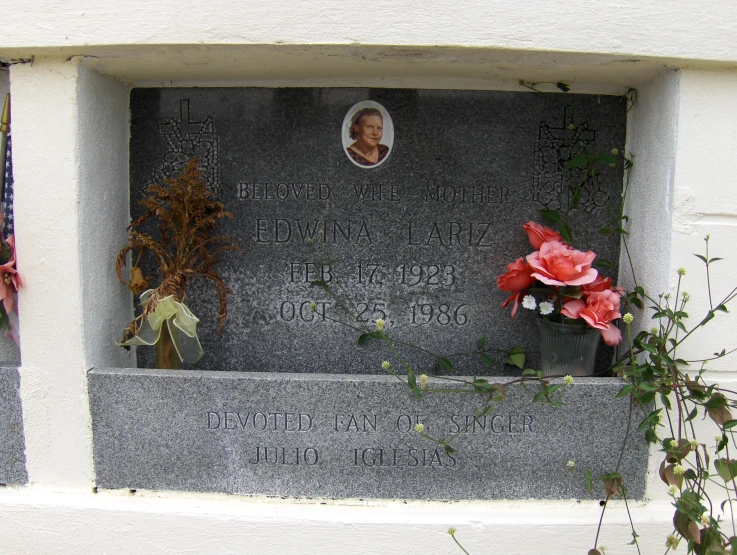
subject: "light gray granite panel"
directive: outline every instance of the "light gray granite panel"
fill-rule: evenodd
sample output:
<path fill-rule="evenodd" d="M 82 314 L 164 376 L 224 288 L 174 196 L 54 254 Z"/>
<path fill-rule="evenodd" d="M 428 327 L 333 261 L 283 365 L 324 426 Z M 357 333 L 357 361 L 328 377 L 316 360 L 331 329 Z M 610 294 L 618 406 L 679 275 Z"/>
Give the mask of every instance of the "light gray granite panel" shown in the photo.
<path fill-rule="evenodd" d="M 0 368 L 0 483 L 9 484 L 25 484 L 28 480 L 25 462 L 25 447 L 20 395 L 19 391 L 20 385 L 19 373 L 17 368 Z"/>
<path fill-rule="evenodd" d="M 94 369 L 88 373 L 97 481 L 98 487 L 216 492 L 298 497 L 450 499 L 596 499 L 605 496 L 599 485 L 589 494 L 582 474 L 589 469 L 594 477 L 614 470 L 627 426 L 629 407 L 627 399 L 613 400 L 622 383 L 616 379 L 579 378 L 565 395 L 565 406 L 557 408 L 531 402 L 536 387 L 511 387 L 507 399 L 488 417 L 473 419 L 482 402 L 476 395 L 428 395 L 423 400 L 412 399 L 399 381 L 388 376 L 147 370 L 143 369 Z M 641 433 L 633 432 L 620 470 L 632 498 L 644 497 L 648 450 Z M 458 452 L 451 456 L 412 430 L 419 420 L 431 436 L 449 439 Z M 574 460 L 580 476 L 569 473 L 566 461 Z"/>

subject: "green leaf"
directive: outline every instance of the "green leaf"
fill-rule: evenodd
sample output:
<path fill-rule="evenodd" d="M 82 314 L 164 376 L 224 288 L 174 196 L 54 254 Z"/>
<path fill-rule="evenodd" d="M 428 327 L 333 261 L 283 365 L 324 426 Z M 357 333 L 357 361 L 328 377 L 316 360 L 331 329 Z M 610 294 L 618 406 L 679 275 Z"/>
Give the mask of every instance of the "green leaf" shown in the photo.
<path fill-rule="evenodd" d="M 605 164 L 609 164 L 616 163 L 617 159 L 616 156 L 609 154 L 603 153 L 605 154 L 599 154 L 595 156 L 595 160 L 598 162 Z"/>
<path fill-rule="evenodd" d="M 576 286 L 567 286 L 561 288 L 560 292 L 562 296 L 571 298 L 575 299 L 579 299 L 583 297 L 583 292 L 580 287 Z"/>
<path fill-rule="evenodd" d="M 652 402 L 655 398 L 655 392 L 646 392 L 638 397 L 637 400 L 641 405 L 647 405 Z"/>
<path fill-rule="evenodd" d="M 598 268 L 611 268 L 614 266 L 613 265 L 610 261 L 602 259 L 603 260 L 599 260 L 595 261 L 594 266 Z"/>
<path fill-rule="evenodd" d="M 381 339 L 381 333 L 379 332 L 372 332 L 370 333 L 364 333 L 360 335 L 357 341 L 357 344 L 360 345 L 364 344 L 368 339 Z"/>
<path fill-rule="evenodd" d="M 557 89 L 558 88 L 563 92 L 569 92 L 570 90 L 570 88 L 566 83 L 562 82 L 557 82 L 556 85 Z"/>
<path fill-rule="evenodd" d="M 696 254 L 693 255 L 695 256 L 701 260 L 705 263 L 707 263 L 707 259 L 702 255 Z"/>
<path fill-rule="evenodd" d="M 590 156 L 586 153 L 578 153 L 569 160 L 565 165 L 565 169 L 578 168 L 586 168 L 589 164 Z"/>
<path fill-rule="evenodd" d="M 599 230 L 599 234 L 607 235 L 612 233 L 610 229 L 606 228 L 602 228 Z"/>
<path fill-rule="evenodd" d="M 512 347 L 507 354 L 508 356 L 505 362 L 508 364 L 516 366 L 521 370 L 524 369 L 525 361 L 526 359 L 524 350 L 520 347 Z"/>
<path fill-rule="evenodd" d="M 549 386 L 547 389 L 547 394 L 550 395 L 554 394 L 556 392 L 563 387 L 563 384 L 556 384 Z"/>
<path fill-rule="evenodd" d="M 444 444 L 443 447 L 446 453 L 449 454 L 454 454 L 458 451 L 454 449 L 454 448 L 447 444 Z"/>
<path fill-rule="evenodd" d="M 537 371 L 533 369 L 526 369 L 522 371 L 522 376 L 535 376 L 537 375 Z"/>
<path fill-rule="evenodd" d="M 721 304 L 714 308 L 715 312 L 717 310 L 727 313 L 729 312 L 727 308 L 724 304 Z"/>
<path fill-rule="evenodd" d="M 574 190 L 574 193 L 572 197 L 571 204 L 573 208 L 578 208 L 580 205 L 580 201 L 581 197 L 582 189 L 583 188 L 579 187 Z"/>
<path fill-rule="evenodd" d="M 737 461 L 731 461 L 728 459 L 718 459 L 714 461 L 715 468 L 720 477 L 726 482 L 728 482 L 734 478 L 737 474 Z"/>
<path fill-rule="evenodd" d="M 559 232 L 564 241 L 570 244 L 573 243 L 572 230 L 568 224 L 562 224 L 560 228 Z"/>
<path fill-rule="evenodd" d="M 488 380 L 482 379 L 477 379 L 473 381 L 473 386 L 476 390 L 481 392 L 485 391 L 489 391 L 495 389 L 495 385 L 488 382 Z"/>
<path fill-rule="evenodd" d="M 616 395 L 615 398 L 619 398 L 623 397 L 627 395 L 632 391 L 633 387 L 632 385 L 624 385 Z"/>
<path fill-rule="evenodd" d="M 729 443 L 728 436 L 727 434 L 722 434 L 722 439 L 717 446 L 717 451 L 719 452 L 723 450 L 728 444 Z"/>
<path fill-rule="evenodd" d="M 411 389 L 416 389 L 417 387 L 416 381 L 416 377 L 415 373 L 411 370 L 409 371 L 408 372 L 408 384 Z"/>
<path fill-rule="evenodd" d="M 481 360 L 486 364 L 492 367 L 494 363 L 492 358 L 488 355 L 484 353 L 479 354 Z"/>
<path fill-rule="evenodd" d="M 587 491 L 590 492 L 593 490 L 593 483 L 592 476 L 590 470 L 587 469 L 585 473 L 585 477 L 587 484 Z"/>
<path fill-rule="evenodd" d="M 451 370 L 455 370 L 455 369 L 452 363 L 445 357 L 439 357 L 437 360 L 437 364 Z"/>
<path fill-rule="evenodd" d="M 687 418 L 686 417 L 685 422 L 688 422 L 692 420 L 696 417 L 698 413 L 698 409 L 696 408 L 694 408 L 689 414 Z"/>
<path fill-rule="evenodd" d="M 561 218 L 559 214 L 556 210 L 538 210 L 541 216 L 546 222 L 553 223 L 557 223 L 561 221 Z"/>
<path fill-rule="evenodd" d="M 721 394 L 713 394 L 708 401 L 703 404 L 709 409 L 715 409 L 726 406 L 728 402 L 725 396 Z"/>
<path fill-rule="evenodd" d="M 723 428 L 726 430 L 726 429 L 730 429 L 736 426 L 737 426 L 737 419 L 732 419 L 727 421 L 723 424 Z"/>
<path fill-rule="evenodd" d="M 477 348 L 479 351 L 483 350 L 486 344 L 486 337 L 481 337 L 477 342 Z"/>
<path fill-rule="evenodd" d="M 710 263 L 717 261 L 722 260 L 724 259 L 719 257 L 714 257 L 709 259 L 709 263 Z"/>

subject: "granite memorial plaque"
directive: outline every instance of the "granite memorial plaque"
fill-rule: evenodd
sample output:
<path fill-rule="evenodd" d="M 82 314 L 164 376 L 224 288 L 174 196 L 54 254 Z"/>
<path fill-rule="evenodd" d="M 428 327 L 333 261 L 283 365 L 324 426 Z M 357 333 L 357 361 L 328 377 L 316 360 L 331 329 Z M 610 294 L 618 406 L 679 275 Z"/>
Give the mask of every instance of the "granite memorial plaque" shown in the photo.
<path fill-rule="evenodd" d="M 18 368 L 0 368 L 0 484 L 25 484 L 28 480 L 25 462 L 25 445 L 20 395 L 20 381 Z"/>
<path fill-rule="evenodd" d="M 205 354 L 195 368 L 214 370 L 345 373 L 381 373 L 380 362 L 387 356 L 380 344 L 355 345 L 359 332 L 331 321 L 335 318 L 360 329 L 383 317 L 392 336 L 444 355 L 472 350 L 478 337 L 488 337 L 487 347 L 505 350 L 517 345 L 534 351 L 538 340 L 532 313 L 521 313 L 515 322 L 500 306 L 507 295 L 497 289 L 496 280 L 508 263 L 532 251 L 520 226 L 530 220 L 541 221 L 537 210 L 570 207 L 572 186 L 583 182 L 580 208 L 570 214 L 575 246 L 618 264 L 619 237 L 598 233 L 618 212 L 623 179 L 621 165 L 588 178 L 579 170 L 566 170 L 562 164 L 584 150 L 608 153 L 613 148 L 624 150 L 626 107 L 622 98 L 611 96 L 479 91 L 342 88 L 156 88 L 131 91 L 131 213 L 136 218 L 146 186 L 177 173 L 190 156 L 198 156 L 207 183 L 234 216 L 221 231 L 238 237 L 242 252 L 227 254 L 219 268 L 231 290 L 225 329 L 216 337 L 216 298 L 208 284 L 193 282 L 185 302 L 201 320 L 199 332 Z M 499 353 L 492 368 L 470 358 L 458 363 L 466 374 L 511 374 Z M 326 281 L 355 312 L 353 320 L 341 310 L 335 298 L 309 283 Z M 416 350 L 409 355 L 420 371 L 430 372 L 434 357 Z M 154 366 L 153 349 L 140 349 L 139 366 Z M 607 353 L 602 353 L 600 368 L 606 365 Z"/>
<path fill-rule="evenodd" d="M 605 496 L 600 486 L 588 493 L 584 474 L 587 469 L 596 477 L 617 468 L 619 449 L 626 436 L 629 400 L 614 398 L 622 383 L 614 378 L 581 378 L 567 391 L 563 408 L 529 402 L 536 388 L 510 388 L 508 399 L 489 416 L 477 416 L 481 400 L 473 396 L 457 394 L 423 401 L 411 398 L 403 385 L 390 376 L 108 369 L 92 369 L 88 374 L 97 485 L 103 488 L 159 489 L 328 498 L 501 499 L 600 499 Z M 649 451 L 642 433 L 632 433 L 620 469 L 631 498 L 640 499 L 644 496 Z M 448 439 L 458 452 L 450 454 L 413 431 L 415 424 L 423 422 L 427 435 Z M 571 473 L 565 463 L 574 460 L 578 473 Z"/>

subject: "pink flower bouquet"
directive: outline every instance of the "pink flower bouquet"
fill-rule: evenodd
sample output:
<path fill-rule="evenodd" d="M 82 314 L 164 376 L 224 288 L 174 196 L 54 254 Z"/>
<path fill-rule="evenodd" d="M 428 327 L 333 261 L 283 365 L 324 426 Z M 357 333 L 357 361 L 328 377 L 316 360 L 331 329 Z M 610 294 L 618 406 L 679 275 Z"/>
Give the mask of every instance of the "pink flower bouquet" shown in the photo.
<path fill-rule="evenodd" d="M 558 232 L 531 221 L 522 226 L 528 237 L 533 248 L 537 249 L 525 258 L 521 257 L 506 266 L 507 271 L 496 280 L 500 289 L 511 294 L 501 307 L 513 306 L 511 315 L 514 319 L 520 302 L 524 308 L 537 311 L 543 318 L 572 324 L 576 322 L 599 330 L 606 344 L 612 346 L 621 343 L 621 333 L 613 321 L 620 318 L 620 299 L 624 292 L 621 288 L 612 286 L 610 278 L 602 278 L 592 266 L 596 253 L 578 251 L 566 244 Z"/>

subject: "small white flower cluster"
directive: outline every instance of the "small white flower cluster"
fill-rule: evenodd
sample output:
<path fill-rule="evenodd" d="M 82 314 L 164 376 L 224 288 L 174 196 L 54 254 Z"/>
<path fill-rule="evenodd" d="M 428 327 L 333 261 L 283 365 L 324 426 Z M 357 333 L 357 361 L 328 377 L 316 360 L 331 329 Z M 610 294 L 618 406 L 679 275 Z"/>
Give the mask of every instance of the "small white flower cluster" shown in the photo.
<path fill-rule="evenodd" d="M 677 549 L 680 540 L 673 534 L 671 534 L 667 536 L 665 544 L 666 547 L 674 550 Z"/>
<path fill-rule="evenodd" d="M 522 306 L 527 309 L 534 310 L 538 308 L 538 305 L 534 296 L 530 295 L 526 295 L 522 301 Z M 539 310 L 542 315 L 550 315 L 554 310 L 554 306 L 552 302 L 544 301 L 539 304 Z"/>

